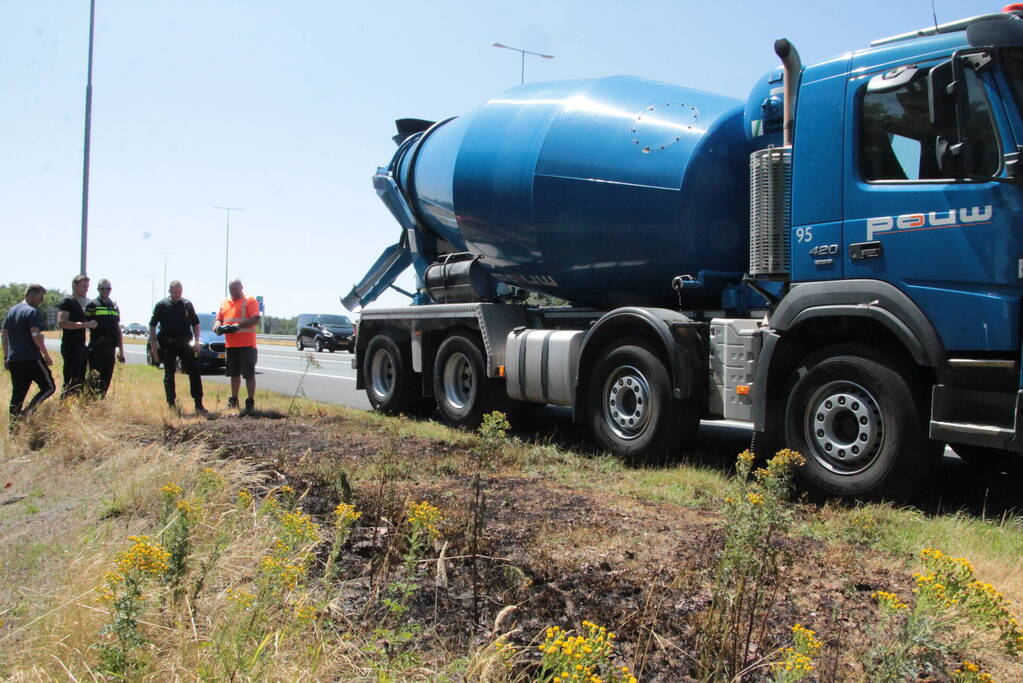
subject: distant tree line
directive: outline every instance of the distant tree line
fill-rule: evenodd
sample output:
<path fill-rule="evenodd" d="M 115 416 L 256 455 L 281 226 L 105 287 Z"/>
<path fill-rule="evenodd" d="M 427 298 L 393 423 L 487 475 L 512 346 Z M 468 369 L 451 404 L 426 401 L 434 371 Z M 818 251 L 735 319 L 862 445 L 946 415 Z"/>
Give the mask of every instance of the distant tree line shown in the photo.
<path fill-rule="evenodd" d="M 0 286 L 0 319 L 6 316 L 9 309 L 23 300 L 27 283 L 11 283 Z M 50 288 L 46 292 L 41 309 L 45 320 L 50 321 L 55 320 L 57 304 L 68 294 L 62 290 Z"/>
<path fill-rule="evenodd" d="M 297 334 L 297 316 L 286 318 L 271 316 L 264 316 L 266 334 L 281 335 L 293 335 Z"/>

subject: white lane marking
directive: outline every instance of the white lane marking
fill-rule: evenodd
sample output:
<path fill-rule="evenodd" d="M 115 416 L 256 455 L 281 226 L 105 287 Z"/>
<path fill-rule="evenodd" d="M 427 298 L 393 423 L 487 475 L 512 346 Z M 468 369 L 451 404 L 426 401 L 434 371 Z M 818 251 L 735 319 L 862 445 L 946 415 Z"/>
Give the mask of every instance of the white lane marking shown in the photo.
<path fill-rule="evenodd" d="M 318 373 L 307 372 L 296 370 L 290 370 L 266 367 L 257 365 L 255 369 L 272 372 L 281 372 L 295 374 L 304 374 L 307 376 L 312 376 L 351 381 L 356 381 L 356 377 L 351 377 Z"/>

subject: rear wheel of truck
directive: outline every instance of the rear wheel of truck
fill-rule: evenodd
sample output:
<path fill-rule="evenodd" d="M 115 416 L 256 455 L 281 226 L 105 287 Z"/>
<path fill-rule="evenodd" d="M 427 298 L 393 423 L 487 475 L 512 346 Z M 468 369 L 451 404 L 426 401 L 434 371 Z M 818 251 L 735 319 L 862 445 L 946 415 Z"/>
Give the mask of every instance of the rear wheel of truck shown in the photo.
<path fill-rule="evenodd" d="M 911 373 L 903 365 L 860 345 L 839 345 L 815 353 L 797 370 L 785 410 L 785 440 L 787 445 L 803 454 L 806 462 L 798 471 L 798 477 L 809 492 L 826 497 L 848 497 L 903 498 L 928 482 L 940 461 L 941 446 L 928 439 L 926 413 L 910 379 Z"/>
<path fill-rule="evenodd" d="M 699 417 L 689 402 L 673 400 L 668 369 L 656 352 L 640 339 L 625 339 L 601 353 L 594 366 L 588 396 L 589 423 L 594 436 L 603 447 L 633 462 L 652 462 L 682 450 L 683 444 L 694 436 L 699 424 Z"/>
<path fill-rule="evenodd" d="M 388 414 L 396 414 L 409 411 L 417 402 L 417 388 L 411 362 L 411 353 L 407 346 L 400 345 L 390 334 L 382 333 L 373 337 L 368 343 L 363 362 L 363 372 L 367 397 L 375 410 Z"/>
<path fill-rule="evenodd" d="M 453 426 L 472 429 L 479 425 L 485 412 L 498 408 L 495 399 L 501 387 L 487 377 L 483 353 L 477 342 L 466 336 L 457 334 L 449 337 L 438 348 L 433 371 L 433 388 L 437 407 L 443 420 Z"/>

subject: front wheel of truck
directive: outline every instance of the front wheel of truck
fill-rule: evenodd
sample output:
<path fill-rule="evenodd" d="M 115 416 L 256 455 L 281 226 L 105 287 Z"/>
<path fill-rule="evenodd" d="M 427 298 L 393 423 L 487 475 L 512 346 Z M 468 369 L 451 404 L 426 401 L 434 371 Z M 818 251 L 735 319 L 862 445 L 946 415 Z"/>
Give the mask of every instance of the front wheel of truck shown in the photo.
<path fill-rule="evenodd" d="M 638 339 L 625 339 L 603 351 L 593 367 L 587 402 L 591 430 L 600 445 L 632 462 L 639 463 L 658 461 L 675 452 L 680 452 L 685 442 L 694 437 L 700 419 L 688 402 L 673 400 L 669 371 L 661 358 L 645 341 Z"/>
<path fill-rule="evenodd" d="M 809 493 L 827 497 L 903 498 L 910 495 L 930 479 L 940 461 L 941 447 L 928 439 L 926 414 L 908 368 L 861 345 L 839 345 L 815 353 L 797 370 L 785 410 L 785 440 L 788 446 L 802 453 L 806 462 L 797 475 Z"/>

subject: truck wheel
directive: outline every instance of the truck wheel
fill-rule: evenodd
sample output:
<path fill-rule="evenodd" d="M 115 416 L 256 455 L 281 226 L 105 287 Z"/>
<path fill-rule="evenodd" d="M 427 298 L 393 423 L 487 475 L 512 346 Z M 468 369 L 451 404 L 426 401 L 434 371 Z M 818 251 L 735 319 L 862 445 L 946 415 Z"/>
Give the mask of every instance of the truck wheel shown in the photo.
<path fill-rule="evenodd" d="M 970 445 L 952 444 L 952 448 L 958 456 L 976 468 L 987 472 L 1004 473 L 1018 473 L 1023 472 L 1023 456 L 996 449 Z"/>
<path fill-rule="evenodd" d="M 818 352 L 799 368 L 786 405 L 785 418 L 786 444 L 804 455 L 807 464 L 799 470 L 799 478 L 810 492 L 828 497 L 906 497 L 927 482 L 940 461 L 941 445 L 928 440 L 925 415 L 907 378 L 908 374 L 900 365 L 858 345 L 840 345 Z"/>
<path fill-rule="evenodd" d="M 665 364 L 646 343 L 638 339 L 626 339 L 604 351 L 595 363 L 588 395 L 589 422 L 593 434 L 602 446 L 634 462 L 654 461 L 681 449 L 683 438 L 692 438 L 699 424 L 699 417 L 689 403 L 673 400 L 669 374 Z"/>
<path fill-rule="evenodd" d="M 491 408 L 492 401 L 499 388 L 487 378 L 483 353 L 475 342 L 466 336 L 452 335 L 445 340 L 438 349 L 433 370 L 433 386 L 437 407 L 444 421 L 453 426 L 474 429 L 481 423 L 483 414 Z"/>
<path fill-rule="evenodd" d="M 408 348 L 400 345 L 388 334 L 378 334 L 371 339 L 367 347 L 363 362 L 363 371 L 367 396 L 375 410 L 389 414 L 396 414 L 408 411 L 415 403 L 417 396 L 416 384 L 411 362 L 411 355 Z"/>

